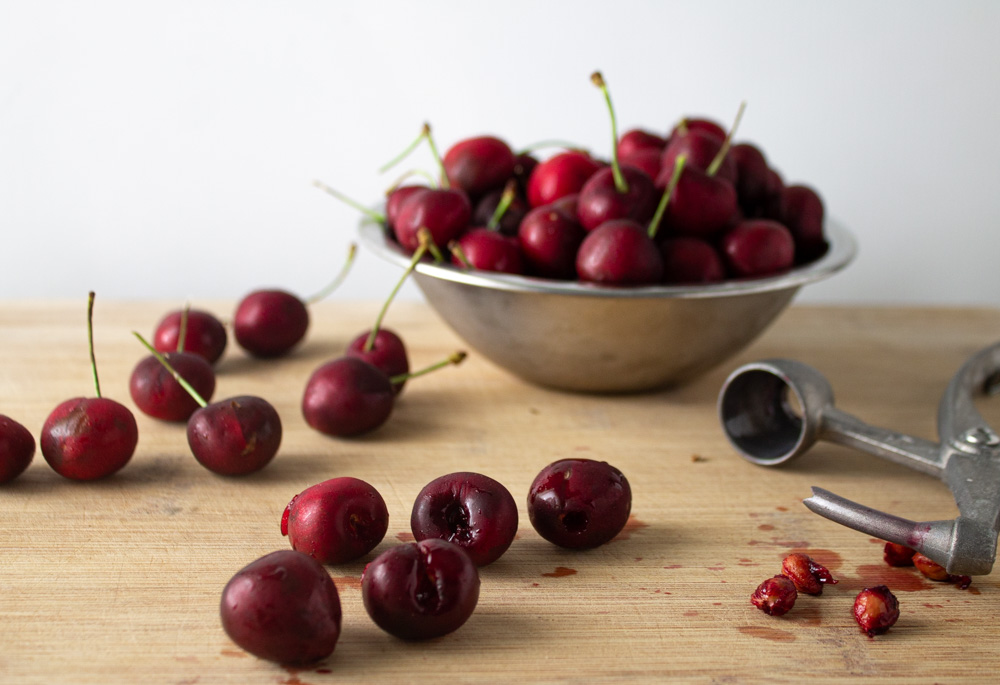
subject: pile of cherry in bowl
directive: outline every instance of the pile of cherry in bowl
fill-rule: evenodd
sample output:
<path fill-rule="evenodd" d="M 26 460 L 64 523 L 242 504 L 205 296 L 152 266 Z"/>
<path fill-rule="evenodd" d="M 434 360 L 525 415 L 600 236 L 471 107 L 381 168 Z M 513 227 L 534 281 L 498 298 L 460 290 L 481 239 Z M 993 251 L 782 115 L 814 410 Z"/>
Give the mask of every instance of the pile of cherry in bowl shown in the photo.
<path fill-rule="evenodd" d="M 817 192 L 804 185 L 786 185 L 755 144 L 731 142 L 736 124 L 728 132 L 717 122 L 703 118 L 684 118 L 665 135 L 636 128 L 618 136 L 611 111 L 615 147 L 609 164 L 579 149 L 566 149 L 542 161 L 528 153 L 516 154 L 504 140 L 493 136 L 470 137 L 455 144 L 441 158 L 441 182 L 438 187 L 404 184 L 389 191 L 384 219 L 389 236 L 412 254 L 418 247 L 418 230 L 427 228 L 437 248 L 450 251 L 450 260 L 457 266 L 486 271 L 613 285 L 699 284 L 774 275 L 819 258 L 826 250 L 823 203 Z M 591 78 L 603 91 L 610 110 L 611 102 L 603 78 L 596 72 Z"/>

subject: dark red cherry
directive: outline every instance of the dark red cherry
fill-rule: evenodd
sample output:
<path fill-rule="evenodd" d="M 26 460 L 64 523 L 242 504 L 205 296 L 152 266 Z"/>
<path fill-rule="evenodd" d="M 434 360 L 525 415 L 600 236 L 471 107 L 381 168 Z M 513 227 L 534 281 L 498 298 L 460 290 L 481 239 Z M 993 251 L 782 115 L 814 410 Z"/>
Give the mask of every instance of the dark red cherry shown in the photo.
<path fill-rule="evenodd" d="M 271 404 L 262 398 L 251 396 L 237 396 L 204 406 L 191 415 L 187 425 L 187 437 L 190 449 L 199 463 L 212 472 L 226 476 L 244 475 L 261 470 L 270 463 L 278 451 L 282 437 L 282 427 L 279 415 Z"/>
<path fill-rule="evenodd" d="M 607 221 L 618 219 L 630 219 L 639 223 L 646 223 L 653 217 L 660 195 L 651 178 L 637 167 L 621 166 L 621 173 L 628 189 L 622 193 L 616 186 L 612 167 L 606 167 L 593 174 L 581 189 L 577 202 L 577 218 L 585 230 L 591 231 Z"/>
<path fill-rule="evenodd" d="M 429 190 L 427 186 L 413 185 L 404 185 L 395 187 L 387 193 L 385 214 L 387 226 L 391 229 L 395 226 L 401 206 L 415 193 Z"/>
<path fill-rule="evenodd" d="M 71 480 L 92 480 L 105 477 L 121 469 L 130 461 L 138 442 L 138 429 L 133 414 L 123 405 L 113 400 L 101 397 L 93 398 L 80 398 L 69 399 L 58 405 L 47 418 L 41 430 L 40 447 L 44 458 L 57 473 Z"/>
<path fill-rule="evenodd" d="M 697 238 L 680 236 L 663 240 L 660 245 L 664 263 L 664 284 L 697 284 L 718 282 L 725 279 L 725 271 L 722 260 L 717 250 L 710 243 Z"/>
<path fill-rule="evenodd" d="M 209 312 L 192 309 L 187 312 L 186 332 L 183 346 L 179 346 L 180 329 L 183 312 L 179 310 L 168 313 L 156 327 L 153 338 L 153 347 L 160 352 L 173 352 L 179 349 L 202 356 L 212 365 L 222 356 L 228 341 L 228 336 L 225 327 L 219 319 Z"/>
<path fill-rule="evenodd" d="M 422 228 L 426 228 L 436 246 L 442 248 L 455 239 L 468 227 L 472 211 L 468 197 L 463 191 L 456 189 L 426 189 L 421 192 L 413 192 L 401 204 L 393 227 L 397 240 L 404 249 L 412 254 L 420 245 L 418 231 Z"/>
<path fill-rule="evenodd" d="M 643 149 L 622 157 L 620 161 L 623 166 L 627 165 L 640 169 L 652 179 L 658 179 L 661 173 L 661 164 L 662 152 L 657 149 Z"/>
<path fill-rule="evenodd" d="M 682 135 L 673 135 L 664 150 L 661 159 L 661 172 L 655 183 L 663 189 L 668 183 L 677 158 L 682 154 L 686 156 L 686 168 L 707 171 L 724 145 L 725 135 L 718 137 L 703 130 L 693 129 Z M 735 182 L 737 175 L 735 162 L 728 152 L 714 175 L 731 183 Z"/>
<path fill-rule="evenodd" d="M 526 200 L 519 195 L 515 195 L 501 217 L 496 230 L 505 235 L 516 235 L 519 224 L 530 208 Z M 471 226 L 488 226 L 494 215 L 504 193 L 504 189 L 491 191 L 482 197 L 476 205 L 472 215 Z"/>
<path fill-rule="evenodd" d="M 734 145 L 730 148 L 729 155 L 733 160 L 736 167 L 736 181 L 735 185 L 740 206 L 745 214 L 750 217 L 758 216 L 760 209 L 767 197 L 769 180 L 768 175 L 769 169 L 765 156 L 756 146 L 748 143 L 740 143 Z"/>
<path fill-rule="evenodd" d="M 678 180 L 676 187 L 664 214 L 664 224 L 666 228 L 660 235 L 684 235 L 704 238 L 714 236 L 731 225 L 734 216 L 738 211 L 738 203 L 735 189 L 731 183 L 716 176 L 710 176 L 702 170 L 685 166 Z"/>
<path fill-rule="evenodd" d="M 782 223 L 791 233 L 795 243 L 796 262 L 801 264 L 817 258 L 825 252 L 827 245 L 824 235 L 824 207 L 821 198 L 812 188 L 801 185 L 791 185 L 784 188 L 781 194 L 781 203 Z"/>
<path fill-rule="evenodd" d="M 306 303 L 295 295 L 283 290 L 270 289 L 255 291 L 244 297 L 238 305 L 233 320 L 234 335 L 239 345 L 254 357 L 271 358 L 286 354 L 303 339 L 309 326 L 310 319 Z"/>
<path fill-rule="evenodd" d="M 184 422 L 200 407 L 199 403 L 173 376 L 158 359 L 151 355 L 142 359 L 136 366 L 131 374 L 129 386 L 130 394 L 137 407 L 146 415 L 165 421 Z M 173 368 L 206 400 L 210 400 L 215 390 L 216 380 L 214 372 L 208 361 L 199 355 L 186 352 L 168 352 L 163 355 Z"/>
<path fill-rule="evenodd" d="M 624 162 L 626 158 L 638 152 L 642 152 L 652 150 L 661 153 L 666 144 L 666 140 L 662 137 L 656 134 L 640 129 L 632 129 L 623 134 L 618 141 L 616 151 L 620 161 Z"/>
<path fill-rule="evenodd" d="M 605 462 L 585 459 L 565 459 L 550 464 L 537 475 L 529 489 L 528 500 L 528 512 L 531 523 L 543 538 L 559 546 L 576 549 L 593 548 L 610 541 L 624 528 L 631 510 L 631 490 L 627 479 L 618 469 Z"/>
<path fill-rule="evenodd" d="M 379 327 L 370 349 L 366 349 L 371 333 L 367 332 L 356 337 L 347 347 L 346 356 L 356 357 L 378 368 L 389 378 L 403 376 L 409 372 L 410 368 L 406 347 L 400 336 L 390 329 Z M 401 380 L 392 384 L 397 395 L 403 388 L 406 380 Z"/>
<path fill-rule="evenodd" d="M 702 117 L 686 117 L 674 126 L 669 137 L 671 139 L 677 135 L 683 135 L 688 131 L 699 131 L 707 133 L 723 140 L 728 134 L 721 124 L 714 120 Z"/>
<path fill-rule="evenodd" d="M 36 444 L 33 436 L 22 424 L 4 415 L 0 415 L 0 484 L 9 482 L 21 475 L 31 463 L 36 449 Z"/>
<path fill-rule="evenodd" d="M 524 273 L 524 262 L 518 238 L 485 228 L 473 228 L 468 230 L 453 244 L 452 253 L 452 263 L 458 266 L 467 266 L 478 270 L 519 275 Z"/>
<path fill-rule="evenodd" d="M 583 151 L 567 151 L 556 155 L 537 165 L 529 178 L 527 188 L 527 198 L 530 205 L 536 207 L 549 204 L 565 196 L 579 193 L 586 181 L 603 166 Z"/>
<path fill-rule="evenodd" d="M 382 425 L 392 413 L 396 393 L 388 376 L 376 367 L 356 357 L 347 356 L 328 362 L 315 370 L 308 381 L 303 396 L 302 411 L 307 424 L 321 433 L 341 437 L 354 436 L 369 432 Z"/>
<path fill-rule="evenodd" d="M 606 222 L 589 233 L 580 245 L 576 260 L 576 269 L 579 280 L 607 285 L 649 285 L 659 283 L 663 277 L 663 261 L 658 247 L 648 234 L 648 230 L 636 222 L 625 218 Z"/>
<path fill-rule="evenodd" d="M 447 150 L 443 158 L 444 169 L 451 184 L 463 190 L 471 197 L 479 197 L 492 190 L 502 188 L 505 183 L 514 173 L 516 162 L 515 156 L 506 142 L 493 136 L 482 136 L 462 140 Z"/>
<path fill-rule="evenodd" d="M 764 219 L 756 219 L 742 222 L 723 236 L 721 244 L 725 261 L 730 272 L 736 277 L 756 277 L 774 274 L 789 269 L 794 263 L 795 248 L 793 239 L 787 228 L 775 221 Z"/>
<path fill-rule="evenodd" d="M 518 237 L 522 253 L 530 273 L 547 278 L 570 280 L 576 278 L 576 256 L 580 246 L 587 233 L 578 222 L 575 214 L 560 210 L 554 204 L 533 209 L 522 221 L 518 230 Z"/>

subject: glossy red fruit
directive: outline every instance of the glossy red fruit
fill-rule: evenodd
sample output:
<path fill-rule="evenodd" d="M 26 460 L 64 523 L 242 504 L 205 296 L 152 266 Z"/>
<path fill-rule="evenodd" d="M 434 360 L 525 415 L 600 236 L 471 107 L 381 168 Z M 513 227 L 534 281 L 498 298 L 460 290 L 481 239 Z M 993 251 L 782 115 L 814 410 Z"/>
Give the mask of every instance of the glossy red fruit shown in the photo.
<path fill-rule="evenodd" d="M 410 369 L 407 351 L 404 343 L 400 336 L 389 329 L 380 326 L 370 350 L 365 349 L 371 332 L 363 333 L 350 342 L 346 350 L 346 356 L 358 358 L 378 368 L 390 379 L 407 374 Z M 405 379 L 393 383 L 394 392 L 398 395 L 405 385 Z"/>
<path fill-rule="evenodd" d="M 159 361 L 151 355 L 142 359 L 133 370 L 129 384 L 130 394 L 137 407 L 148 416 L 166 421 L 179 422 L 186 421 L 201 406 Z M 216 378 L 210 363 L 200 355 L 184 352 L 168 352 L 163 355 L 171 365 L 198 393 L 204 400 L 210 400 L 215 390 Z"/>
<path fill-rule="evenodd" d="M 455 239 L 469 226 L 472 210 L 470 202 L 465 192 L 457 189 L 426 189 L 422 191 L 413 192 L 401 203 L 393 225 L 393 230 L 400 245 L 411 254 L 420 246 L 418 230 L 426 227 L 434 244 L 440 248 L 446 247 L 449 242 Z"/>
<path fill-rule="evenodd" d="M 501 188 L 514 173 L 516 162 L 515 156 L 506 142 L 494 136 L 480 136 L 460 141 L 447 150 L 443 158 L 445 172 L 451 184 L 462 189 L 471 197 L 479 197 L 494 189 Z"/>
<path fill-rule="evenodd" d="M 40 446 L 44 458 L 55 471 L 68 479 L 85 481 L 103 478 L 116 472 L 125 466 L 133 456 L 138 440 L 138 429 L 133 415 L 125 406 L 111 399 L 99 397 L 70 399 L 58 405 L 47 418 L 42 428 Z"/>
<path fill-rule="evenodd" d="M 226 633 L 238 646 L 257 657 L 289 665 L 305 665 L 322 659 L 333 653 L 341 631 L 342 613 L 338 592 L 331 578 L 321 564 L 308 556 L 292 550 L 282 550 L 263 556 L 233 575 L 223 590 L 220 606 L 221 623 Z"/>
<path fill-rule="evenodd" d="M 656 149 L 645 149 L 620 157 L 620 163 L 624 166 L 631 166 L 639 169 L 649 176 L 654 181 L 659 178 L 662 171 L 661 159 L 662 155 L 661 151 Z"/>
<path fill-rule="evenodd" d="M 743 221 L 723 236 L 721 249 L 728 268 L 732 274 L 738 277 L 758 277 L 779 273 L 788 269 L 794 264 L 795 247 L 792 236 L 784 226 L 774 221 L 763 219 Z"/>
<path fill-rule="evenodd" d="M 559 546 L 575 549 L 593 548 L 610 541 L 624 528 L 631 510 L 631 491 L 629 483 L 622 472 L 606 462 L 586 459 L 565 459 L 550 464 L 537 475 L 530 487 L 528 497 L 528 512 L 531 523 L 541 537 Z"/>
<path fill-rule="evenodd" d="M 529 153 L 525 152 L 517 155 L 515 158 L 515 164 L 513 177 L 517 182 L 520 195 L 526 197 L 528 180 L 535 167 L 539 164 L 539 160 Z"/>
<path fill-rule="evenodd" d="M 324 564 L 341 564 L 360 558 L 375 548 L 384 538 L 388 525 L 388 511 L 384 500 L 375 488 L 363 480 L 349 477 L 339 477 L 313 485 L 294 497 L 286 508 L 282 521 L 282 534 L 287 535 L 293 549 L 306 554 Z"/>
<path fill-rule="evenodd" d="M 710 176 L 700 169 L 684 166 L 665 212 L 663 222 L 665 227 L 661 234 L 682 235 L 704 238 L 710 238 L 718 234 L 730 225 L 739 208 L 735 189 L 732 184 L 722 178 Z"/>
<path fill-rule="evenodd" d="M 529 273 L 546 278 L 569 280 L 576 278 L 576 257 L 580 246 L 587 233 L 576 219 L 575 211 L 569 212 L 560 210 L 556 205 L 546 205 L 532 210 L 523 219 L 518 230 L 518 240 Z"/>
<path fill-rule="evenodd" d="M 698 131 L 710 134 L 715 137 L 720 139 L 724 139 L 727 133 L 723 126 L 713 119 L 702 117 L 685 117 L 679 123 L 674 126 L 668 139 L 668 141 L 678 135 L 683 135 L 685 131 Z"/>
<path fill-rule="evenodd" d="M 735 185 L 740 206 L 746 215 L 752 217 L 758 216 L 769 192 L 769 168 L 765 157 L 757 146 L 747 143 L 739 143 L 731 146 L 729 155 L 733 160 L 736 167 L 736 180 Z"/>
<path fill-rule="evenodd" d="M 22 424 L 4 415 L 0 415 L 0 484 L 9 482 L 21 475 L 31 463 L 36 449 L 36 444 L 33 436 Z"/>
<path fill-rule="evenodd" d="M 577 218 L 585 230 L 592 231 L 605 222 L 618 219 L 630 219 L 641 224 L 648 223 L 655 212 L 660 195 L 649 176 L 637 168 L 630 166 L 621 166 L 621 173 L 628 187 L 626 192 L 621 192 L 616 188 L 612 167 L 607 167 L 598 171 L 591 176 L 580 190 L 577 202 Z"/>
<path fill-rule="evenodd" d="M 659 187 L 665 189 L 677 159 L 681 154 L 686 156 L 685 169 L 708 170 L 724 144 L 725 134 L 720 137 L 699 129 L 691 129 L 685 134 L 673 135 L 664 150 L 661 159 L 661 176 L 656 180 Z M 733 184 L 737 178 L 735 162 L 728 152 L 714 175 Z"/>
<path fill-rule="evenodd" d="M 392 229 L 397 221 L 400 209 L 407 199 L 409 199 L 415 193 L 429 190 L 427 186 L 411 185 L 394 187 L 387 195 L 385 216 L 388 227 Z"/>
<path fill-rule="evenodd" d="M 434 538 L 445 540 L 461 547 L 478 567 L 485 566 L 497 560 L 510 546 L 517 532 L 518 516 L 516 503 L 507 488 L 497 481 L 482 474 L 470 472 L 458 472 L 436 478 L 424 487 L 415 500 L 410 519 L 411 531 L 417 541 Z"/>
<path fill-rule="evenodd" d="M 521 221 L 531 208 L 523 197 L 515 195 L 504 212 L 497 226 L 497 230 L 504 235 L 516 235 L 518 227 Z M 504 188 L 487 193 L 476 203 L 471 221 L 472 226 L 488 226 L 504 194 Z"/>
<path fill-rule="evenodd" d="M 455 243 L 471 268 L 484 271 L 521 275 L 526 270 L 518 239 L 486 228 L 470 228 Z M 457 266 L 466 266 L 458 254 L 453 248 L 452 253 L 452 263 Z"/>
<path fill-rule="evenodd" d="M 655 242 L 649 237 L 647 229 L 632 220 L 620 219 L 606 222 L 589 233 L 581 244 L 576 257 L 576 269 L 578 277 L 581 281 L 610 285 L 649 285 L 658 283 L 663 279 L 664 269 L 661 253 Z"/>
<path fill-rule="evenodd" d="M 214 364 L 222 355 L 229 340 L 225 327 L 219 319 L 209 312 L 193 309 L 188 311 L 183 350 L 204 357 L 210 364 Z M 179 349 L 181 320 L 183 312 L 178 309 L 167 314 L 156 327 L 153 338 L 153 347 L 160 352 L 173 352 Z"/>
<path fill-rule="evenodd" d="M 462 548 L 437 538 L 395 546 L 384 552 L 366 566 L 362 576 L 362 596 L 365 609 L 376 624 L 388 633 L 405 640 L 421 640 L 434 638 L 453 632 L 462 626 L 474 612 L 479 597 L 480 581 L 476 566 Z"/>
<path fill-rule="evenodd" d="M 303 339 L 309 326 L 310 318 L 306 304 L 297 296 L 283 290 L 270 289 L 255 291 L 244 297 L 238 305 L 233 320 L 234 335 L 239 345 L 251 355 L 260 358 L 271 358 L 285 355 Z"/>
<path fill-rule="evenodd" d="M 617 144 L 616 151 L 620 160 L 624 162 L 624 158 L 632 155 L 638 152 L 654 151 L 658 153 L 662 151 L 665 146 L 667 141 L 662 137 L 656 134 L 640 129 L 632 129 L 623 134 L 620 138 Z"/>
<path fill-rule="evenodd" d="M 321 433 L 341 437 L 349 437 L 369 432 L 379 427 L 388 419 L 393 409 L 396 393 L 388 376 L 376 367 L 356 357 L 343 357 L 326 363 L 315 370 L 308 381 L 303 395 L 302 408 L 303 415 L 308 425 Z"/>
<path fill-rule="evenodd" d="M 527 198 L 530 205 L 536 207 L 549 204 L 565 196 L 579 193 L 587 180 L 603 166 L 582 151 L 567 151 L 556 155 L 537 165 L 530 175 L 527 186 Z"/>
<path fill-rule="evenodd" d="M 702 239 L 683 236 L 664 240 L 659 244 L 664 264 L 664 283 L 677 285 L 682 284 L 700 284 L 721 282 L 725 277 L 725 271 L 721 257 L 715 247 Z"/>
<path fill-rule="evenodd" d="M 197 410 L 190 418 L 187 425 L 187 437 L 190 448 L 195 457 L 204 467 L 217 474 L 231 476 L 249 474 L 260 470 L 270 463 L 278 451 L 282 437 L 282 427 L 279 415 L 271 404 L 262 398 L 251 396 L 238 396 L 210 404 Z"/>
<path fill-rule="evenodd" d="M 790 232 L 795 243 L 796 263 L 805 263 L 816 259 L 826 251 L 827 245 L 824 233 L 824 206 L 822 200 L 816 191 L 809 187 L 801 185 L 791 185 L 784 188 L 781 194 L 781 222 Z"/>

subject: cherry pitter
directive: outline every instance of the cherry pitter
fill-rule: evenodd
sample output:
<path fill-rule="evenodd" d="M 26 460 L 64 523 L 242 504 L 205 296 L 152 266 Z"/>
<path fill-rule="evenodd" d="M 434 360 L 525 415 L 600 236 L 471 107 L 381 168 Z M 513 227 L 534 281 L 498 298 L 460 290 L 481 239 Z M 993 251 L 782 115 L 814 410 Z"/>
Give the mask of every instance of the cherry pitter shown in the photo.
<path fill-rule="evenodd" d="M 953 520 L 911 521 L 854 502 L 818 487 L 812 487 L 812 496 L 802 501 L 810 510 L 833 521 L 875 537 L 914 549 L 945 567 L 950 574 L 988 575 L 995 561 L 1000 519 L 1000 437 L 986 422 L 972 402 L 978 394 L 1000 394 L 1000 342 L 971 356 L 953 377 L 940 402 L 938 413 L 939 443 L 875 427 L 835 408 L 831 385 L 816 369 L 794 360 L 774 359 L 747 364 L 734 371 L 725 381 L 718 400 L 718 410 L 724 432 L 733 446 L 745 459 L 762 466 L 777 466 L 804 454 L 818 439 L 842 444 L 940 478 L 950 487 L 960 515 Z"/>

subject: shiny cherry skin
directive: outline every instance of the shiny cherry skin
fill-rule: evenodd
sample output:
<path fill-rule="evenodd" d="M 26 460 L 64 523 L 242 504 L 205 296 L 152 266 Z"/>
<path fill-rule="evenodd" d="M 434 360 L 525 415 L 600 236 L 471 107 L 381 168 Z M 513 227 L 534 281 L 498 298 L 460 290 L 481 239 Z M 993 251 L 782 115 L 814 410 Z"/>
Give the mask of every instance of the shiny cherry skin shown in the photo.
<path fill-rule="evenodd" d="M 480 581 L 477 568 L 468 555 L 458 546 L 440 539 L 430 539 L 396 546 L 384 552 L 366 566 L 362 576 L 362 596 L 365 609 L 376 624 L 385 631 L 403 640 L 423 640 L 442 636 L 460 628 L 474 612 L 479 597 Z"/>
<path fill-rule="evenodd" d="M 739 203 L 745 215 L 749 217 L 758 217 L 762 206 L 767 199 L 769 179 L 768 174 L 769 168 L 766 158 L 759 148 L 749 143 L 739 143 L 732 146 L 729 153 L 736 166 L 736 181 L 735 185 Z"/>
<path fill-rule="evenodd" d="M 415 193 L 425 191 L 429 189 L 425 186 L 413 185 L 404 185 L 391 189 L 387 195 L 385 213 L 387 225 L 391 229 L 395 224 L 397 220 L 401 206 Z"/>
<path fill-rule="evenodd" d="M 719 177 L 711 176 L 699 169 L 685 166 L 663 215 L 664 234 L 683 235 L 705 238 L 710 238 L 717 235 L 731 224 L 739 209 L 736 191 L 731 183 Z"/>
<path fill-rule="evenodd" d="M 138 408 L 147 415 L 164 421 L 185 422 L 200 406 L 187 390 L 181 386 L 159 360 L 150 355 L 141 359 L 131 373 L 129 387 L 131 397 Z M 215 391 L 216 379 L 213 368 L 205 358 L 197 354 L 185 352 L 167 352 L 164 356 L 170 364 L 197 392 L 206 401 L 210 400 Z"/>
<path fill-rule="evenodd" d="M 664 283 L 677 285 L 682 284 L 700 284 L 721 282 L 725 277 L 725 270 L 722 259 L 715 247 L 706 241 L 691 237 L 678 236 L 661 241 L 660 248 L 664 263 Z"/>
<path fill-rule="evenodd" d="M 624 166 L 631 166 L 639 169 L 652 179 L 658 179 L 661 173 L 662 167 L 661 159 L 662 155 L 660 151 L 655 149 L 639 150 L 628 155 L 620 157 L 620 163 Z"/>
<path fill-rule="evenodd" d="M 293 549 L 306 554 L 324 564 L 341 564 L 360 558 L 375 548 L 383 539 L 388 527 L 388 511 L 385 501 L 375 488 L 365 481 L 350 477 L 341 477 L 324 481 L 308 488 L 293 498 L 286 508 L 282 519 L 281 532 L 288 537 Z"/>
<path fill-rule="evenodd" d="M 631 488 L 625 476 L 616 468 L 605 462 L 585 459 L 565 459 L 550 464 L 537 475 L 530 487 L 528 498 L 529 519 L 537 532 L 546 540 L 565 548 L 584 549 L 596 547 L 610 541 L 624 528 L 631 511 Z"/>
<path fill-rule="evenodd" d="M 110 398 L 72 398 L 57 406 L 47 418 L 42 428 L 40 446 L 44 458 L 57 473 L 71 480 L 89 481 L 109 476 L 124 467 L 132 457 L 138 442 L 138 429 L 134 416 L 128 408 Z"/>
<path fill-rule="evenodd" d="M 8 416 L 0 415 L 0 484 L 12 481 L 24 472 L 32 461 L 36 448 L 36 442 L 31 433 L 21 424 Z"/>
<path fill-rule="evenodd" d="M 206 311 L 192 309 L 187 312 L 186 330 L 183 350 L 203 357 L 211 364 L 215 364 L 221 357 L 228 343 L 228 335 L 225 327 L 217 317 Z M 180 328 L 182 312 L 178 310 L 167 314 L 156 327 L 153 338 L 153 345 L 156 350 L 164 353 L 177 351 L 179 347 Z"/>
<path fill-rule="evenodd" d="M 238 304 L 233 321 L 234 334 L 238 344 L 252 356 L 260 358 L 274 358 L 286 354 L 304 338 L 310 322 L 308 310 L 305 303 L 294 294 L 278 289 L 268 289 L 251 292 Z"/>
<path fill-rule="evenodd" d="M 497 481 L 482 474 L 471 472 L 458 472 L 436 478 L 422 489 L 415 500 L 410 519 L 411 530 L 416 541 L 434 538 L 445 540 L 461 547 L 476 565 L 481 567 L 496 561 L 510 546 L 517 532 L 518 516 L 516 503 L 507 488 Z"/>
<path fill-rule="evenodd" d="M 246 651 L 260 658 L 288 665 L 306 665 L 324 658 L 333 653 L 341 632 L 342 614 L 338 591 L 330 576 L 321 564 L 307 555 L 291 550 L 281 550 L 266 555 L 247 565 L 230 579 L 223 590 L 220 605 L 220 615 L 223 628 L 232 641 Z"/>
<path fill-rule="evenodd" d="M 615 149 L 620 160 L 630 156 L 638 152 L 642 152 L 650 150 L 660 153 L 664 148 L 667 141 L 662 137 L 656 134 L 640 129 L 632 129 L 623 134 L 620 138 Z"/>
<path fill-rule="evenodd" d="M 589 233 L 581 244 L 576 257 L 576 269 L 578 277 L 581 281 L 610 285 L 650 285 L 659 283 L 663 279 L 664 271 L 663 260 L 658 246 L 648 235 L 648 230 L 636 222 L 626 219 L 619 219 L 606 222 Z"/>
<path fill-rule="evenodd" d="M 340 437 L 351 437 L 370 432 L 381 426 L 389 417 L 393 409 L 396 393 L 388 376 L 376 367 L 356 357 L 345 356 L 326 363 L 315 370 L 308 381 L 303 395 L 302 408 L 303 416 L 310 427 L 324 434 Z"/>
<path fill-rule="evenodd" d="M 724 144 L 725 134 L 719 137 L 701 129 L 691 129 L 685 134 L 677 134 L 671 137 L 670 141 L 664 149 L 661 159 L 661 175 L 657 180 L 658 186 L 665 189 L 677 159 L 683 153 L 686 157 L 686 167 L 707 171 Z M 736 165 L 731 156 L 727 153 L 715 175 L 733 184 L 736 179 Z"/>
<path fill-rule="evenodd" d="M 721 243 L 721 250 L 728 269 L 735 277 L 760 277 L 779 273 L 792 267 L 794 263 L 795 251 L 794 241 L 789 231 L 780 223 L 764 219 L 743 221 L 723 236 Z"/>
<path fill-rule="evenodd" d="M 710 134 L 719 139 L 724 139 L 727 133 L 723 126 L 713 119 L 702 117 L 685 117 L 679 123 L 674 126 L 668 139 L 668 141 L 679 135 L 683 135 L 688 131 L 699 131 Z"/>
<path fill-rule="evenodd" d="M 462 189 L 471 197 L 477 198 L 494 189 L 501 188 L 514 173 L 516 162 L 516 157 L 506 142 L 494 136 L 480 136 L 460 141 L 447 150 L 442 160 L 445 172 L 452 185 Z"/>
<path fill-rule="evenodd" d="M 497 230 L 504 235 L 516 235 L 518 227 L 521 221 L 531 208 L 523 197 L 519 195 L 515 195 L 506 209 L 497 226 Z M 472 226 L 487 226 L 492 218 L 499 204 L 504 193 L 503 188 L 489 192 L 476 203 L 471 221 Z"/>
<path fill-rule="evenodd" d="M 641 224 L 648 223 L 655 211 L 661 194 L 655 187 L 652 179 L 644 172 L 634 166 L 622 165 L 621 173 L 628 186 L 628 190 L 623 193 L 616 188 L 612 167 L 606 167 L 593 174 L 580 190 L 577 202 L 577 218 L 585 230 L 591 231 L 607 221 L 618 219 L 630 219 Z"/>
<path fill-rule="evenodd" d="M 520 275 L 525 272 L 524 260 L 518 239 L 487 228 L 470 228 L 456 241 L 458 246 L 471 268 L 483 271 Z M 454 250 L 452 256 L 452 263 L 457 266 L 466 266 Z"/>
<path fill-rule="evenodd" d="M 821 198 L 814 189 L 803 185 L 788 185 L 781 192 L 781 223 L 791 232 L 795 245 L 795 262 L 801 264 L 814 260 L 823 254 L 828 247 L 824 234 L 824 206 Z"/>
<path fill-rule="evenodd" d="M 563 211 L 554 204 L 535 208 L 524 217 L 518 229 L 518 241 L 529 273 L 546 278 L 569 280 L 576 278 L 576 257 L 580 246 L 587 234 L 576 218 L 575 210 Z"/>
<path fill-rule="evenodd" d="M 426 228 L 430 234 L 432 242 L 439 248 L 445 248 L 449 242 L 455 239 L 468 227 L 473 212 L 468 196 L 460 189 L 428 189 L 412 192 L 400 205 L 392 226 L 397 241 L 409 253 L 416 251 L 420 243 L 418 235 L 419 229 Z"/>
<path fill-rule="evenodd" d="M 380 327 L 376 334 L 371 350 L 365 350 L 370 332 L 366 332 L 359 335 L 349 344 L 345 352 L 346 356 L 356 357 L 376 367 L 391 379 L 396 377 L 403 376 L 409 372 L 410 366 L 405 345 L 401 337 L 391 329 Z M 405 384 L 405 379 L 393 383 L 394 390 L 397 395 L 401 392 Z"/>
<path fill-rule="evenodd" d="M 199 463 L 212 472 L 228 476 L 246 475 L 260 470 L 269 464 L 277 453 L 282 439 L 282 426 L 279 415 L 271 404 L 262 398 L 251 396 L 238 396 L 210 404 L 196 411 L 190 418 L 187 425 L 187 437 L 190 449 Z"/>
<path fill-rule="evenodd" d="M 556 155 L 538 164 L 529 177 L 526 191 L 529 204 L 533 207 L 547 205 L 564 196 L 579 193 L 587 180 L 603 166 L 583 151 L 567 151 Z"/>

